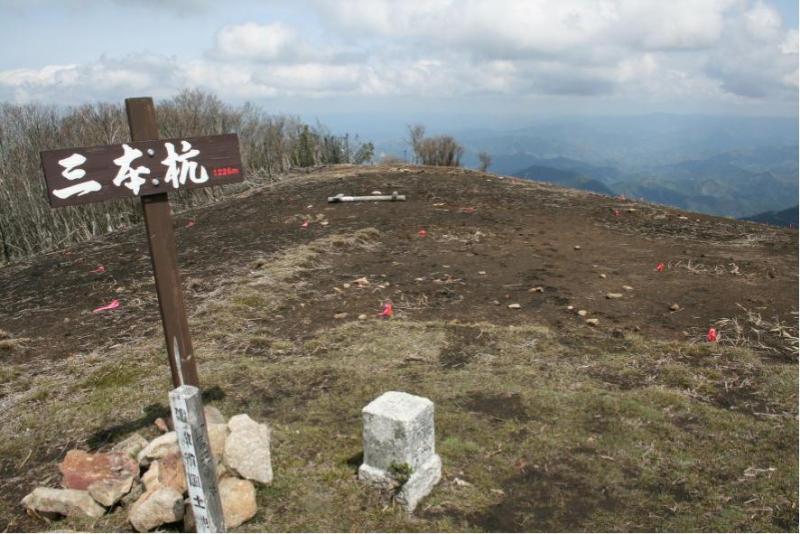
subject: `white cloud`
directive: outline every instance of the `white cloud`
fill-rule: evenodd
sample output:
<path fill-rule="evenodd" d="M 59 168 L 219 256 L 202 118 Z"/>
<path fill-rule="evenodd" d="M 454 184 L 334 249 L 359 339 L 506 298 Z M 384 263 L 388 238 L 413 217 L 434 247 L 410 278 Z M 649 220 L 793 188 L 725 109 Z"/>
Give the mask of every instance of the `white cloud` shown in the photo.
<path fill-rule="evenodd" d="M 101 57 L 96 62 L 0 71 L 0 99 L 70 98 L 74 100 L 129 96 L 133 93 L 168 94 L 188 86 L 213 90 L 225 98 L 250 99 L 279 97 L 386 96 L 455 98 L 469 96 L 534 97 L 538 95 L 563 95 L 569 97 L 621 96 L 633 100 L 691 100 L 699 97 L 724 101 L 797 101 L 798 32 L 785 26 L 778 12 L 768 4 L 743 0 L 561 0 L 433 0 L 422 2 L 383 0 L 311 0 L 305 7 L 317 12 L 322 25 L 314 30 L 282 22 L 253 22 L 221 26 L 206 53 L 182 62 L 171 56 L 134 55 L 118 58 Z"/>
<path fill-rule="evenodd" d="M 308 45 L 300 39 L 297 32 L 293 28 L 278 22 L 264 25 L 252 23 L 225 26 L 217 32 L 215 47 L 209 54 L 213 57 L 223 60 L 280 61 L 295 61 L 302 60 L 310 56 L 311 51 Z"/>

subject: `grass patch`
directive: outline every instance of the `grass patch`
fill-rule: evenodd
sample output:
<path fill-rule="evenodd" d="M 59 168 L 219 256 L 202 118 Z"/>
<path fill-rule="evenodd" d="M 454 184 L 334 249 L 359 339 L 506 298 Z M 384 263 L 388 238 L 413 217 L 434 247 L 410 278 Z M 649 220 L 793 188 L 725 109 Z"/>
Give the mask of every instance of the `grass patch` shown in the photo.
<path fill-rule="evenodd" d="M 561 338 L 558 333 L 536 325 L 514 326 L 436 321 L 376 320 L 341 322 L 308 334 L 303 341 L 283 339 L 265 320 L 296 296 L 295 284 L 305 282 L 334 255 L 353 247 L 378 247 L 374 231 L 327 238 L 255 262 L 241 278 L 232 278 L 211 295 L 191 321 L 205 392 L 218 392 L 212 402 L 228 416 L 244 412 L 271 425 L 274 484 L 258 488 L 259 511 L 255 519 L 242 526 L 243 531 L 391 531 L 738 530 L 781 531 L 797 528 L 797 364 L 763 358 L 750 347 L 657 342 L 644 339 Z M 55 463 L 70 445 L 102 447 L 135 430 L 150 432 L 150 423 L 165 406 L 169 383 L 159 339 L 119 347 L 103 355 L 78 355 L 19 385 L 20 367 L 2 366 L 5 409 L 0 415 L 4 430 L 0 440 L 3 474 L 26 472 L 14 499 L 38 484 L 55 484 Z M 437 450 L 443 461 L 443 480 L 412 516 L 390 503 L 389 496 L 361 485 L 355 477 L 362 450 L 361 408 L 386 390 L 400 390 L 429 397 L 436 403 Z M 106 531 L 126 529 L 124 514 L 116 512 L 91 525 L 64 519 L 57 528 Z M 12 528 L 21 511 L 15 501 L 4 500 L 0 512 Z M 19 467 L 33 448 L 29 471 Z"/>

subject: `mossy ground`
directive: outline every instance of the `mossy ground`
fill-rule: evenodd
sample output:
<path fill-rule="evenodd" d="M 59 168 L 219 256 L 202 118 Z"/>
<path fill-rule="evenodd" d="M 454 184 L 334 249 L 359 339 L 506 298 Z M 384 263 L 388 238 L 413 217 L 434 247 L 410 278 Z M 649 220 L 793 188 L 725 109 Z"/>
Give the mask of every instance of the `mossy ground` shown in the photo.
<path fill-rule="evenodd" d="M 256 261 L 237 277 L 227 277 L 194 314 L 191 323 L 206 399 L 228 416 L 244 412 L 272 427 L 273 484 L 258 488 L 259 515 L 241 527 L 242 531 L 711 531 L 781 531 L 798 529 L 797 364 L 765 357 L 750 347 L 656 341 L 630 335 L 618 339 L 599 334 L 577 337 L 539 325 L 498 325 L 487 322 L 351 319 L 319 328 L 299 342 L 271 329 L 269 319 L 289 303 L 299 303 L 306 284 L 342 247 L 368 249 L 378 244 L 379 232 L 370 230 L 322 239 Z M 61 528 L 112 531 L 130 529 L 121 508 L 93 523 L 66 519 L 50 526 L 23 516 L 17 500 L 35 485 L 57 485 L 56 463 L 70 447 L 102 448 L 136 430 L 153 438 L 152 420 L 167 413 L 166 399 L 169 383 L 159 338 L 119 345 L 103 355 L 86 354 L 53 363 L 46 373 L 26 373 L 24 364 L 6 364 L 0 369 L 5 385 L 0 456 L 5 458 L 0 523 L 10 530 Z M 356 480 L 362 450 L 360 409 L 386 390 L 401 390 L 431 398 L 436 404 L 437 451 L 443 459 L 443 480 L 412 516 Z"/>

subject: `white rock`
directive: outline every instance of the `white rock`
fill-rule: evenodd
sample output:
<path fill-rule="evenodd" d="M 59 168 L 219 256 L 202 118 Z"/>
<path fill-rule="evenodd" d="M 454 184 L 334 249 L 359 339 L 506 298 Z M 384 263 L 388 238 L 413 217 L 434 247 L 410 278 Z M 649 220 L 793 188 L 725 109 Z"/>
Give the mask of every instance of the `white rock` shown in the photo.
<path fill-rule="evenodd" d="M 116 503 L 125 495 L 129 493 L 133 485 L 134 477 L 130 476 L 123 479 L 116 478 L 114 479 L 106 479 L 97 481 L 90 484 L 87 489 L 92 498 L 104 506 L 111 507 Z"/>
<path fill-rule="evenodd" d="M 99 518 L 105 513 L 105 509 L 96 502 L 87 491 L 67 489 L 56 489 L 39 487 L 22 499 L 22 503 L 26 508 L 42 513 L 54 513 L 71 517 L 78 517 Z"/>
<path fill-rule="evenodd" d="M 129 509 L 128 518 L 133 527 L 140 532 L 148 531 L 165 524 L 179 521 L 183 518 L 184 510 L 184 502 L 182 494 L 170 487 L 161 486 L 144 493 Z"/>
<path fill-rule="evenodd" d="M 137 456 L 142 449 L 147 446 L 148 442 L 145 438 L 138 433 L 134 433 L 122 441 L 114 445 L 111 450 L 116 451 L 125 452 L 133 458 L 137 458 Z"/>
<path fill-rule="evenodd" d="M 508 307 L 510 309 L 520 309 L 521 307 L 521 305 L 517 303 L 511 303 L 513 304 L 509 304 Z"/>
<path fill-rule="evenodd" d="M 226 424 L 226 421 L 220 410 L 218 408 L 211 406 L 205 406 L 204 411 L 207 425 L 218 424 Z"/>
<path fill-rule="evenodd" d="M 175 431 L 170 431 L 158 437 L 153 440 L 138 453 L 137 458 L 140 465 L 147 466 L 152 460 L 161 458 L 165 456 L 179 451 L 179 447 Z"/>
<path fill-rule="evenodd" d="M 208 424 L 207 429 L 211 450 L 216 462 L 218 463 L 222 461 L 226 439 L 229 434 L 229 430 L 227 424 Z"/>
<path fill-rule="evenodd" d="M 267 425 L 254 422 L 246 413 L 232 417 L 227 424 L 230 432 L 225 441 L 223 460 L 226 466 L 243 478 L 266 484 L 271 483 L 273 476 L 271 463 L 270 442 L 270 432 Z"/>
<path fill-rule="evenodd" d="M 225 478 L 219 481 L 219 492 L 222 506 L 224 521 L 227 529 L 233 529 L 255 516 L 257 509 L 255 488 L 252 482 L 235 478 Z"/>
<path fill-rule="evenodd" d="M 434 405 L 429 399 L 400 392 L 390 391 L 375 399 L 362 410 L 363 422 L 364 460 L 359 469 L 359 478 L 373 485 L 382 486 L 402 485 L 395 498 L 409 511 L 413 511 L 421 499 L 427 496 L 441 477 L 441 460 L 435 452 Z"/>

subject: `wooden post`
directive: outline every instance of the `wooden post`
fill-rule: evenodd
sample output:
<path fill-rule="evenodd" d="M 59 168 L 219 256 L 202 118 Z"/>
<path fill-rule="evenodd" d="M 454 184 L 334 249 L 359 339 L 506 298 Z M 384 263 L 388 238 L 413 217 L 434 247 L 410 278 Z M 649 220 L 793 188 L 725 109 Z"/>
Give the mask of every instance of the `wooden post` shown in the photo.
<path fill-rule="evenodd" d="M 210 448 L 206 422 L 199 389 L 193 386 L 185 385 L 172 390 L 169 395 L 170 404 L 174 426 L 182 455 L 191 506 L 195 520 L 196 532 L 226 532 L 217 481 L 215 461 Z"/>
<path fill-rule="evenodd" d="M 177 256 L 173 225 L 167 193 L 157 193 L 141 197 L 159 304 L 172 376 L 173 386 L 178 387 L 185 384 L 199 386 L 198 374 L 188 327 L 180 277 L 177 265 Z M 132 142 L 155 140 L 159 138 L 154 105 L 152 98 L 128 98 L 125 102 Z"/>

